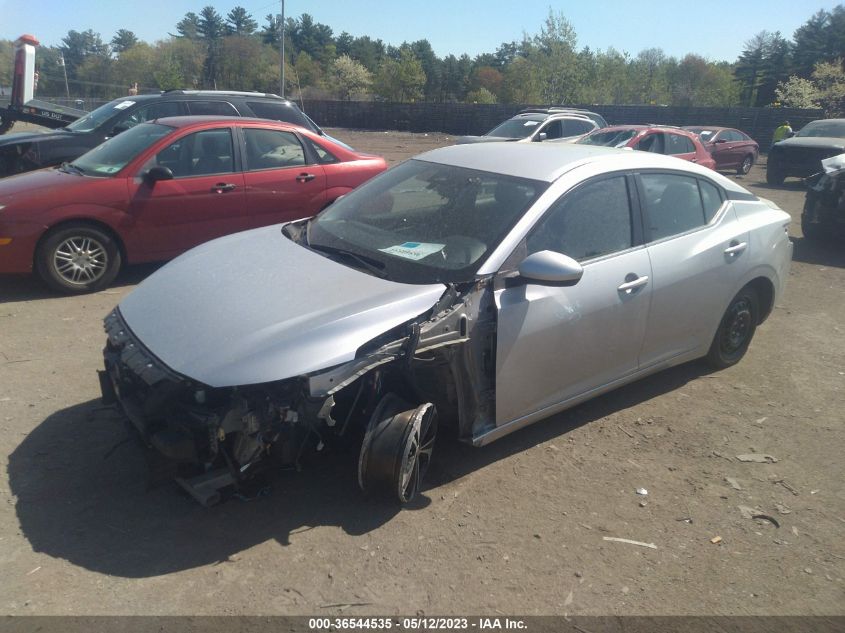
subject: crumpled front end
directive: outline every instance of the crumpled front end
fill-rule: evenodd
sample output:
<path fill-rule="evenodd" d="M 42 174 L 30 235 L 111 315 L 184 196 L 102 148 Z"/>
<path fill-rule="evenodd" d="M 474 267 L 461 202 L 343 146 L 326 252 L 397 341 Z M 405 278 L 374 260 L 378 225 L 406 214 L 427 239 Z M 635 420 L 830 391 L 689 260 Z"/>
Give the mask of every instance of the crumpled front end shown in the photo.
<path fill-rule="evenodd" d="M 107 340 L 100 380 L 104 403 L 116 403 L 137 432 L 147 451 L 155 482 L 174 479 L 202 505 L 215 505 L 226 490 L 237 490 L 257 474 L 271 468 L 300 468 L 302 460 L 343 445 L 362 444 L 358 478 L 363 489 L 399 490 L 399 501 L 407 502 L 415 495 L 432 447 L 437 417 L 457 422 L 460 437 L 470 440 L 475 430 L 493 423 L 494 327 L 484 306 L 490 297 L 483 282 L 459 291 L 451 287 L 430 310 L 377 336 L 359 347 L 354 359 L 319 370 L 271 382 L 239 386 L 213 387 L 174 371 L 149 350 L 128 325 L 118 307 L 105 318 Z M 415 467 L 396 464 L 402 459 L 420 462 Z M 392 432 L 399 440 L 388 442 Z M 404 447 L 396 453 L 396 441 Z"/>

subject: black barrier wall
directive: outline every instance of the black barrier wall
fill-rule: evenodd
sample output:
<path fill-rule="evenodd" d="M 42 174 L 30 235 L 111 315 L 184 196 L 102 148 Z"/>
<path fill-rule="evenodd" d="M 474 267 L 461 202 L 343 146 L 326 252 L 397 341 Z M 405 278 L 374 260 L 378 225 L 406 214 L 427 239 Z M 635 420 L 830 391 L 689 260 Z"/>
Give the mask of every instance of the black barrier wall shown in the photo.
<path fill-rule="evenodd" d="M 325 101 L 305 101 L 304 106 L 310 117 L 325 127 L 338 127 L 371 130 L 395 130 L 417 132 L 440 132 L 455 135 L 481 135 L 528 106 L 508 104 L 405 103 Z M 747 108 L 636 106 L 572 106 L 589 109 L 603 115 L 610 124 L 710 125 L 736 128 L 746 132 L 760 144 L 761 150 L 766 151 L 770 145 L 774 129 L 787 119 L 796 131 L 810 121 L 825 117 L 822 110 L 778 108 Z"/>
<path fill-rule="evenodd" d="M 393 130 L 417 132 L 439 132 L 455 135 L 481 135 L 526 107 L 543 107 L 511 104 L 418 103 L 406 103 L 327 101 L 305 101 L 301 104 L 309 116 L 322 126 L 372 130 Z M 784 120 L 788 120 L 796 131 L 812 120 L 824 118 L 824 111 L 814 109 L 731 107 L 687 107 L 661 106 L 587 105 L 578 107 L 588 109 L 603 115 L 610 124 L 710 125 L 736 128 L 745 131 L 760 144 L 761 151 L 767 151 L 771 143 L 773 132 Z M 81 103 L 72 99 L 40 97 L 46 101 L 91 110 L 108 101 L 89 99 Z M 7 104 L 0 98 L 0 107 Z"/>

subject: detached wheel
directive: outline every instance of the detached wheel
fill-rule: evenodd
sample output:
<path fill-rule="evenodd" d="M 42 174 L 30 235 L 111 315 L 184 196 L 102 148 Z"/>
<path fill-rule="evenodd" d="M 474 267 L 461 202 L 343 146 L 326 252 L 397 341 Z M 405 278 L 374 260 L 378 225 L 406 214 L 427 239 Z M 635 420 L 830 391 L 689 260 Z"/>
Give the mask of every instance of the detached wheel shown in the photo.
<path fill-rule="evenodd" d="M 707 358 L 710 365 L 717 369 L 724 369 L 737 363 L 745 354 L 756 330 L 759 314 L 759 299 L 756 291 L 751 286 L 746 286 L 733 298 L 722 318 L 721 322 L 712 342 Z"/>
<path fill-rule="evenodd" d="M 437 413 L 433 404 L 426 403 L 416 408 L 411 408 L 394 394 L 387 394 L 379 404 L 372 416 L 363 441 L 359 461 L 359 484 L 364 491 L 382 498 L 397 501 L 401 504 L 407 504 L 417 496 L 431 459 L 437 428 Z"/>
<path fill-rule="evenodd" d="M 754 161 L 752 155 L 748 155 L 743 159 L 742 163 L 738 166 L 737 171 L 737 175 L 747 175 L 750 171 L 753 165 Z"/>
<path fill-rule="evenodd" d="M 62 227 L 49 233 L 39 246 L 35 256 L 36 271 L 43 281 L 55 291 L 70 294 L 79 294 L 96 291 L 106 287 L 113 281 L 121 266 L 121 257 L 120 252 L 113 238 L 105 232 L 92 226 L 83 224 L 74 224 Z"/>

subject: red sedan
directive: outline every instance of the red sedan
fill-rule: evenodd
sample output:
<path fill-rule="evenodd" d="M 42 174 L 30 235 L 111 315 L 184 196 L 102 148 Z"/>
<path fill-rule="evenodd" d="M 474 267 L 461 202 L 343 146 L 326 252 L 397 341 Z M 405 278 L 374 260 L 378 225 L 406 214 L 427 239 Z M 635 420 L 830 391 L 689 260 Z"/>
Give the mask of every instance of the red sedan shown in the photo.
<path fill-rule="evenodd" d="M 167 260 L 203 242 L 230 233 L 314 215 L 336 199 L 387 168 L 382 157 L 358 153 L 297 126 L 267 120 L 209 117 L 165 118 L 133 127 L 68 164 L 0 180 L 0 273 L 37 273 L 50 287 L 69 294 L 103 289 L 113 280 L 122 264 Z"/>
<path fill-rule="evenodd" d="M 742 131 L 731 128 L 708 126 L 685 126 L 684 129 L 698 135 L 704 147 L 708 150 L 715 161 L 717 170 L 736 170 L 737 174 L 743 175 L 748 173 L 758 157 L 759 151 L 758 143 Z"/>
<path fill-rule="evenodd" d="M 576 141 L 582 144 L 627 148 L 674 156 L 715 170 L 715 162 L 696 135 L 682 129 L 667 126 L 647 125 L 620 125 L 599 129 Z"/>

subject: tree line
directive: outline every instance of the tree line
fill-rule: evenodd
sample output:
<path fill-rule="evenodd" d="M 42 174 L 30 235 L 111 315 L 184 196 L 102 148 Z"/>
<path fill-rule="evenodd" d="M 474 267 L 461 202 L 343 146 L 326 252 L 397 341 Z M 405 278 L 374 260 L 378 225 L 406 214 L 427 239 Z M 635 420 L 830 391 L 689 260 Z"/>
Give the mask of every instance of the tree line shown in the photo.
<path fill-rule="evenodd" d="M 285 20 L 285 93 L 292 98 L 317 99 L 499 103 L 596 104 L 656 104 L 682 106 L 784 105 L 842 110 L 845 82 L 842 60 L 845 55 L 845 6 L 839 5 L 831 11 L 818 11 L 796 30 L 790 42 L 779 33 L 760 32 L 751 38 L 735 62 L 711 61 L 693 53 L 677 58 L 658 48 L 648 48 L 634 55 L 613 48 L 598 50 L 579 46 L 576 32 L 563 13 L 550 12 L 537 32 L 498 46 L 495 51 L 474 56 L 437 56 L 426 38 L 395 46 L 367 36 L 335 35 L 331 27 L 306 14 Z M 38 48 L 39 95 L 62 96 L 68 90 L 73 97 L 111 98 L 126 94 L 131 84 L 137 83 L 141 92 L 183 88 L 229 89 L 279 93 L 281 16 L 269 13 L 261 26 L 247 10 L 238 5 L 224 15 L 209 5 L 198 13 L 188 12 L 167 37 L 152 44 L 140 41 L 130 29 L 121 29 L 107 42 L 94 30 L 69 31 L 59 46 Z M 12 65 L 12 42 L 0 39 L 0 86 L 10 86 Z"/>

